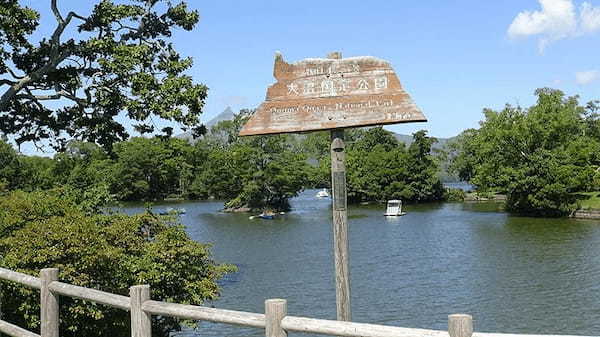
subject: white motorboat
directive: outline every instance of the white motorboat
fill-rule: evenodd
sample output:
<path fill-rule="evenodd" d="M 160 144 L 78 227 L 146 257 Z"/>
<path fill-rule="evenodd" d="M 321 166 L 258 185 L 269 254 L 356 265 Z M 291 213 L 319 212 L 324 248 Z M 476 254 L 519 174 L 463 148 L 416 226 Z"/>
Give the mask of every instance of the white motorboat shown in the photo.
<path fill-rule="evenodd" d="M 389 200 L 387 203 L 387 208 L 385 214 L 384 212 L 384 216 L 402 216 L 406 214 L 402 212 L 402 201 L 400 200 Z"/>
<path fill-rule="evenodd" d="M 316 196 L 318 198 L 325 198 L 330 197 L 330 195 L 327 190 L 328 189 L 323 189 L 317 193 Z"/>

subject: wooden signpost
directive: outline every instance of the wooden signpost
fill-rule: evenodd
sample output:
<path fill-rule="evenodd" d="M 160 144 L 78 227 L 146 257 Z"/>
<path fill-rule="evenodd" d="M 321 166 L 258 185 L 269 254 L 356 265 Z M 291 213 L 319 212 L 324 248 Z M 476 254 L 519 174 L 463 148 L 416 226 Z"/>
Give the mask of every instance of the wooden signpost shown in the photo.
<path fill-rule="evenodd" d="M 426 122 L 425 116 L 402 87 L 390 63 L 374 57 L 356 57 L 343 59 L 340 52 L 333 52 L 326 58 L 310 58 L 292 64 L 285 62 L 281 54 L 277 53 L 275 57 L 274 74 L 277 82 L 268 88 L 265 102 L 261 104 L 255 113 L 239 132 L 241 136 L 276 134 L 285 133 L 299 133 L 322 130 L 331 130 L 331 160 L 333 227 L 336 291 L 337 320 L 351 321 L 348 236 L 344 128 L 415 122 Z"/>

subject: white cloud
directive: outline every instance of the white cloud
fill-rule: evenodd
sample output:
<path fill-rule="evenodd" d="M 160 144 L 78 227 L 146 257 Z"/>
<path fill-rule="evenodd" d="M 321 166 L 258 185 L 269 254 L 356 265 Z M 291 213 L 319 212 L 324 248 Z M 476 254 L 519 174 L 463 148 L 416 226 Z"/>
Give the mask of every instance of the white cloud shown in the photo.
<path fill-rule="evenodd" d="M 585 32 L 591 33 L 592 32 L 600 31 L 600 7 L 596 7 L 592 6 L 589 2 L 584 2 L 581 7 L 581 29 Z"/>
<path fill-rule="evenodd" d="M 596 70 L 588 70 L 590 71 L 586 71 L 578 72 L 576 74 L 576 82 L 580 85 L 587 85 L 598 80 L 600 80 L 600 71 Z"/>
<path fill-rule="evenodd" d="M 518 14 L 511 24 L 508 30 L 509 37 L 514 38 L 525 37 L 535 35 L 540 35 L 539 46 L 540 52 L 543 52 L 544 48 L 551 42 L 568 37 L 577 31 L 577 18 L 575 8 L 571 0 L 539 0 L 542 9 L 539 11 L 525 11 Z"/>
<path fill-rule="evenodd" d="M 562 39 L 600 31 L 600 7 L 594 7 L 590 2 L 585 2 L 581 5 L 579 16 L 572 0 L 538 0 L 541 6 L 541 10 L 533 11 L 524 11 L 519 13 L 508 28 L 508 36 L 513 39 L 532 36 L 539 36 L 538 45 L 540 52 L 543 52 L 545 48 L 549 43 Z"/>

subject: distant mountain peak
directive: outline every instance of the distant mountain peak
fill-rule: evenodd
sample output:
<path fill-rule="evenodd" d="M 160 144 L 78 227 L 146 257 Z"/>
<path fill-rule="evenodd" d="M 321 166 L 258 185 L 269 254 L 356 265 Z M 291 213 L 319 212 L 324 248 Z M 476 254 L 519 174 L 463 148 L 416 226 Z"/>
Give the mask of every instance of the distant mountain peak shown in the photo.
<path fill-rule="evenodd" d="M 227 106 L 225 110 L 220 113 L 209 121 L 206 124 L 207 129 L 209 129 L 213 126 L 222 121 L 226 120 L 230 120 L 234 119 L 235 115 L 233 111 L 230 106 Z"/>
<path fill-rule="evenodd" d="M 207 130 L 209 130 L 218 123 L 222 121 L 229 120 L 234 120 L 235 114 L 229 105 L 227 106 L 224 111 L 223 111 L 214 117 L 204 124 Z M 188 131 L 183 133 L 176 136 L 176 138 L 185 139 L 193 143 L 195 142 L 192 136 L 192 133 Z"/>

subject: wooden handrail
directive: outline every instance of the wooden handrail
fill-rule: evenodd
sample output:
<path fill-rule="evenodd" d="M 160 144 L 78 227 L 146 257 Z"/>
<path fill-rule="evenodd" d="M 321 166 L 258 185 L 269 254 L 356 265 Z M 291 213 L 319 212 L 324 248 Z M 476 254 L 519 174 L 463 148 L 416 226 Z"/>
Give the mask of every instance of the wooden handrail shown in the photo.
<path fill-rule="evenodd" d="M 82 287 L 60 282 L 53 282 L 49 284 L 50 291 L 65 296 L 76 298 L 106 305 L 128 311 L 130 310 L 131 303 L 129 297 L 105 292 L 99 290 Z"/>
<path fill-rule="evenodd" d="M 14 282 L 19 283 L 28 287 L 36 289 L 41 289 L 41 281 L 39 278 L 35 277 L 22 273 L 3 268 L 0 268 L 0 279 L 2 279 Z"/>
<path fill-rule="evenodd" d="M 46 279 L 45 283 L 39 278 L 0 267 L 0 279 L 16 282 L 25 286 L 50 292 L 42 297 L 42 310 L 51 310 L 42 316 L 53 322 L 41 322 L 44 327 L 55 327 L 59 320 L 57 306 L 58 300 L 54 300 L 52 296 L 62 295 L 106 305 L 131 312 L 132 322 L 132 337 L 151 337 L 150 315 L 156 315 L 238 325 L 265 329 L 267 337 L 286 337 L 288 331 L 350 337 L 522 337 L 585 337 L 583 336 L 551 335 L 532 335 L 489 333 L 473 333 L 472 316 L 462 314 L 449 316 L 449 331 L 418 329 L 371 324 L 291 316 L 287 316 L 287 302 L 282 299 L 266 300 L 265 305 L 266 314 L 211 308 L 200 306 L 154 301 L 149 299 L 150 290 L 148 286 L 135 286 L 130 289 L 130 297 L 119 295 L 60 282 L 53 277 L 56 270 L 47 269 L 40 272 Z M 0 332 L 15 337 L 51 337 L 57 331 L 56 328 L 43 330 L 41 336 L 0 319 Z"/>
<path fill-rule="evenodd" d="M 5 321 L 0 320 L 0 333 L 3 333 L 10 336 L 17 337 L 40 337 L 40 335 L 34 333 L 17 326 L 12 324 Z"/>
<path fill-rule="evenodd" d="M 142 306 L 143 310 L 154 315 L 169 316 L 184 319 L 199 320 L 238 325 L 260 328 L 265 328 L 265 315 L 262 314 L 212 308 L 191 305 L 187 305 L 154 301 L 150 300 L 145 302 Z"/>
<path fill-rule="evenodd" d="M 449 337 L 448 332 L 444 331 L 406 328 L 390 326 L 360 323 L 329 320 L 290 316 L 286 316 L 282 321 L 282 326 L 285 330 L 298 332 L 323 334 L 334 336 L 357 337 L 388 337 L 392 336 L 397 337 L 413 337 L 417 336 L 424 337 Z"/>

